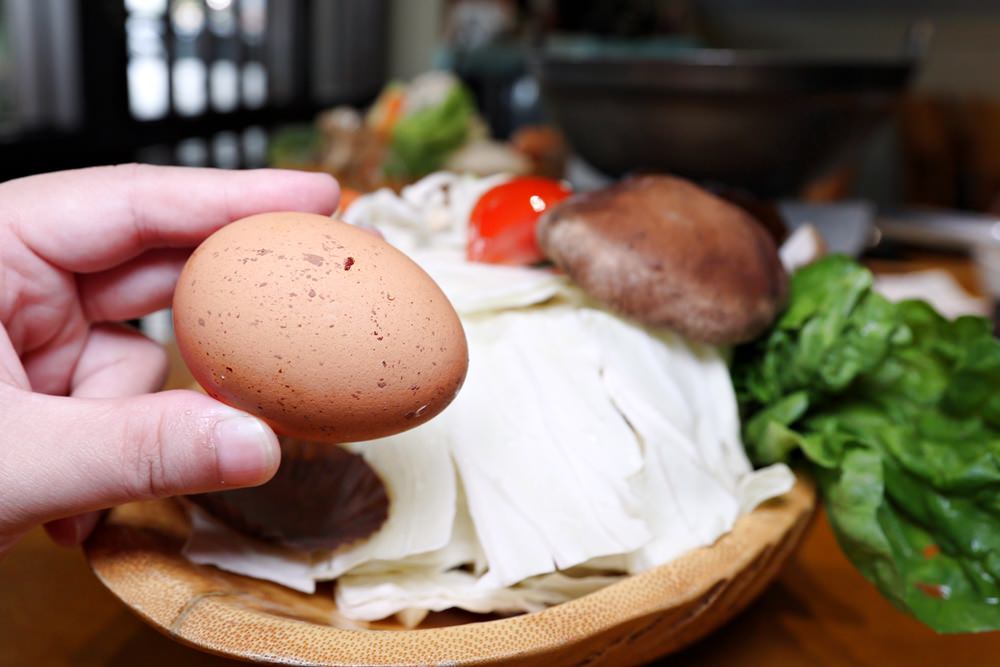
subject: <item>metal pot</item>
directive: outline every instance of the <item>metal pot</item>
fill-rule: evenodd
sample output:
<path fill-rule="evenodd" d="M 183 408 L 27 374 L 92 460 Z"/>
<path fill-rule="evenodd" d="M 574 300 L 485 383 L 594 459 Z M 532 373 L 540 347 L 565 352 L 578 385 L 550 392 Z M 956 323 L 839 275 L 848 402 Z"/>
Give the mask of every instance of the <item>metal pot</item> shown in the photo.
<path fill-rule="evenodd" d="M 768 197 L 791 195 L 854 147 L 887 116 L 915 70 L 916 55 L 876 59 L 827 58 L 771 52 L 693 49 L 661 57 L 614 54 L 560 55 L 542 50 L 533 62 L 549 112 L 565 134 L 571 147 L 591 165 L 613 177 L 637 171 L 669 172 L 702 181 L 722 183 Z"/>

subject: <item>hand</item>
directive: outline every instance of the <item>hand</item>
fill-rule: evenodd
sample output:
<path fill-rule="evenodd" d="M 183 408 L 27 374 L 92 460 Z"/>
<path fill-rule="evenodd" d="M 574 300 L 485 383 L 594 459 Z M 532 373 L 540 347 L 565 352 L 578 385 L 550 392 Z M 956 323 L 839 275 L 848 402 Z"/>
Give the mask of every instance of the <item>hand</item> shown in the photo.
<path fill-rule="evenodd" d="M 325 175 L 269 170 L 238 172 L 129 165 L 49 174 L 0 183 L 0 555 L 31 527 L 46 522 L 49 533 L 60 544 L 78 544 L 94 527 L 99 509 L 134 500 L 262 484 L 274 474 L 280 458 L 276 437 L 261 421 L 195 392 L 181 391 L 145 394 L 160 389 L 168 368 L 162 348 L 120 323 L 169 306 L 179 271 L 191 250 L 214 230 L 238 218 L 264 211 L 295 210 L 331 214 L 338 202 L 337 182 Z"/>

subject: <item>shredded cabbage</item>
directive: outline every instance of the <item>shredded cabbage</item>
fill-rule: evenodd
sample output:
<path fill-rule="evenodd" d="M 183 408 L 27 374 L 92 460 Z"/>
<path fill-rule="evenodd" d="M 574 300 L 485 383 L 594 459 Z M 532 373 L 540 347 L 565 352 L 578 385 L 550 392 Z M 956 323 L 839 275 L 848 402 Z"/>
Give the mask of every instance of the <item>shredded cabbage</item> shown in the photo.
<path fill-rule="evenodd" d="M 714 542 L 757 504 L 788 491 L 794 477 L 782 463 L 754 472 L 743 450 L 736 401 L 723 352 L 668 332 L 647 329 L 594 306 L 563 277 L 546 270 L 476 264 L 464 260 L 465 226 L 477 198 L 498 180 L 435 173 L 397 195 L 386 190 L 359 198 L 348 211 L 348 222 L 374 226 L 427 270 L 454 303 L 464 322 L 471 361 L 465 385 L 453 404 L 435 419 L 406 433 L 349 447 L 362 454 L 384 480 L 392 502 L 387 522 L 372 538 L 331 553 L 315 553 L 305 566 L 302 555 L 287 551 L 284 567 L 274 567 L 275 549 L 255 549 L 229 531 L 232 549 L 206 548 L 201 516 L 186 550 L 191 558 L 262 578 L 280 570 L 280 583 L 305 590 L 317 580 L 337 579 L 337 607 L 347 619 L 374 620 L 397 614 L 404 623 L 417 624 L 427 611 L 458 607 L 476 612 L 531 611 L 583 595 L 629 573 L 642 571 Z"/>

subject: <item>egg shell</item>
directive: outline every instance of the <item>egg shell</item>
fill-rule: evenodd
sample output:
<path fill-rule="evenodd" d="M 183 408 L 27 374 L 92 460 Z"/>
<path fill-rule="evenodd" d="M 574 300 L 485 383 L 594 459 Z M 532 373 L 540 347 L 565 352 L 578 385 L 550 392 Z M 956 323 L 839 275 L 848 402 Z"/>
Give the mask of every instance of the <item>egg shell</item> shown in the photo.
<path fill-rule="evenodd" d="M 458 315 L 436 283 L 407 256 L 373 234 L 323 216 L 299 213 L 270 213 L 243 218 L 218 230 L 195 250 L 182 271 L 174 295 L 174 325 L 179 349 L 193 376 L 212 397 L 263 418 L 280 434 L 318 441 L 341 443 L 374 439 L 407 430 L 432 418 L 449 404 L 463 383 L 468 365 L 467 343 Z"/>

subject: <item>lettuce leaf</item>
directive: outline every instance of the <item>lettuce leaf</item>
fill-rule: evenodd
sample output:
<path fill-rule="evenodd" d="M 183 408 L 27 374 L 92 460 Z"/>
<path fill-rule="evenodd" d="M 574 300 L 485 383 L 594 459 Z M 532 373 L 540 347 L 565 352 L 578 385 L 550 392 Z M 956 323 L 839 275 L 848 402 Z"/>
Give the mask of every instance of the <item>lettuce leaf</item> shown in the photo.
<path fill-rule="evenodd" d="M 476 112 L 475 103 L 469 91 L 460 84 L 455 84 L 439 104 L 421 109 L 400 119 L 392 131 L 389 156 L 385 167 L 387 175 L 407 179 L 415 179 L 435 171 L 443 165 L 449 154 L 464 144 L 469 134 Z"/>
<path fill-rule="evenodd" d="M 970 632 L 1000 629 L 1000 343 L 993 338 L 988 320 L 968 316 L 948 321 L 923 302 L 911 301 L 894 304 L 872 291 L 872 275 L 847 257 L 831 256 L 793 275 L 789 307 L 766 336 L 735 351 L 732 370 L 743 419 L 745 444 L 758 465 L 801 458 L 812 468 L 822 490 L 832 524 L 842 548 L 857 568 L 899 607 L 940 632 Z"/>

